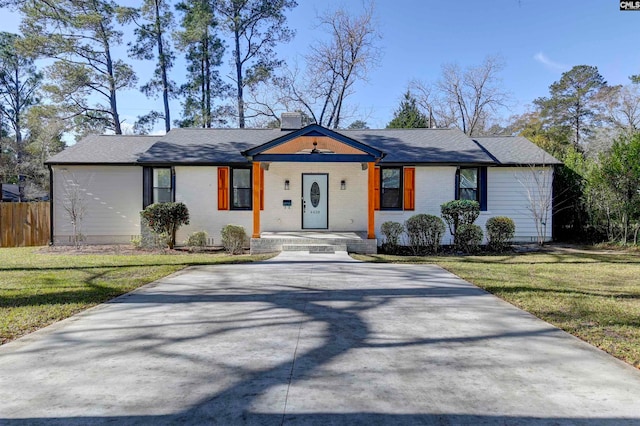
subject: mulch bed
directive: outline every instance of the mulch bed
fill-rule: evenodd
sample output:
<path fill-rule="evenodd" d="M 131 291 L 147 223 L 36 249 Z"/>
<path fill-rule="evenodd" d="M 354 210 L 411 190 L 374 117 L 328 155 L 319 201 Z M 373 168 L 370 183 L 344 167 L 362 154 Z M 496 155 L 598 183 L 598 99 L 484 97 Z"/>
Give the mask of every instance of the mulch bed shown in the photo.
<path fill-rule="evenodd" d="M 70 245 L 62 245 L 43 247 L 37 250 L 38 253 L 45 254 L 89 255 L 143 255 L 147 254 L 152 255 L 158 254 L 171 255 L 183 255 L 193 253 L 187 247 L 179 247 L 172 249 L 145 249 L 137 248 L 132 245 L 113 245 L 105 244 L 103 245 L 82 245 L 78 248 Z M 223 247 L 208 247 L 194 252 L 195 253 L 218 253 L 223 251 Z"/>

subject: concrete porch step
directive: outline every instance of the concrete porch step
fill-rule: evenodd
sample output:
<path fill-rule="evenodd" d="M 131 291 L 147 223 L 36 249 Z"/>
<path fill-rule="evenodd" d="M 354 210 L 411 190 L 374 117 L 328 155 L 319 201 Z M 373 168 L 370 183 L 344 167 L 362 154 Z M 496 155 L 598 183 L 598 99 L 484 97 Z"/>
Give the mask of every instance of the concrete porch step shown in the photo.
<path fill-rule="evenodd" d="M 312 243 L 314 244 L 282 244 L 282 251 L 307 251 L 310 253 L 334 253 L 337 251 L 347 251 L 347 247 L 346 244 L 338 245 Z"/>
<path fill-rule="evenodd" d="M 332 249 L 327 247 L 333 247 L 333 252 L 342 251 L 360 253 L 376 253 L 377 249 L 377 239 L 367 239 L 366 232 L 330 232 L 291 231 L 287 232 L 262 232 L 260 238 L 251 238 L 251 254 L 268 253 L 282 251 L 308 251 L 312 250 L 316 253 L 326 252 L 331 253 Z"/>

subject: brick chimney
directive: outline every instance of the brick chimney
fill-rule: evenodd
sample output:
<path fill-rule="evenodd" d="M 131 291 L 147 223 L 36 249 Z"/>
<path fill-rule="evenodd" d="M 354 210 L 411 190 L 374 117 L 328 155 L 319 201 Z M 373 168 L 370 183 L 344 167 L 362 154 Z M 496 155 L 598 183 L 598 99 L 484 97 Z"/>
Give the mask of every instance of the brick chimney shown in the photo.
<path fill-rule="evenodd" d="M 296 130 L 302 128 L 302 112 L 286 112 L 281 114 L 281 130 L 285 131 L 286 130 Z"/>

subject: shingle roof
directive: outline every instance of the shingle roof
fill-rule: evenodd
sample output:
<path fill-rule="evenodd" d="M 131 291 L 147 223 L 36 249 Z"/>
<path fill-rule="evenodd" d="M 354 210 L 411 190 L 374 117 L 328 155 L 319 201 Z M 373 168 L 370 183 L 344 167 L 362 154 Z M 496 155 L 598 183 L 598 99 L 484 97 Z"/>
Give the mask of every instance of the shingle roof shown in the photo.
<path fill-rule="evenodd" d="M 246 163 L 247 159 L 240 152 L 267 143 L 291 132 L 278 129 L 191 129 L 175 128 L 164 136 L 92 135 L 52 157 L 47 163 L 54 164 L 205 164 Z M 539 164 L 559 164 L 561 163 L 524 137 L 486 137 L 471 139 L 458 129 L 382 129 L 378 130 L 337 130 L 338 133 L 384 152 L 382 163 L 427 164 L 484 164 L 488 165 Z"/>
<path fill-rule="evenodd" d="M 241 151 L 243 151 L 281 136 L 289 132 L 276 129 L 211 129 L 177 128 L 171 130 L 138 159 L 140 163 L 181 163 L 200 164 L 223 163 L 240 163 L 247 162 L 246 158 L 241 155 Z"/>
<path fill-rule="evenodd" d="M 163 136 L 141 136 L 119 135 L 89 135 L 77 143 L 50 158 L 47 162 L 49 164 L 100 164 L 104 163 L 111 164 L 135 164 L 140 156 L 152 146 L 156 142 Z"/>
<path fill-rule="evenodd" d="M 339 130 L 338 132 L 344 135 L 376 148 L 386 153 L 382 163 L 466 163 L 492 164 L 496 162 L 481 148 L 458 129 L 383 129 L 379 130 Z"/>
<path fill-rule="evenodd" d="M 562 164 L 561 162 L 524 137 L 520 136 L 499 136 L 494 137 L 483 137 L 475 138 L 475 141 L 488 152 L 501 164 L 507 165 L 526 164 L 543 164 L 547 165 Z"/>

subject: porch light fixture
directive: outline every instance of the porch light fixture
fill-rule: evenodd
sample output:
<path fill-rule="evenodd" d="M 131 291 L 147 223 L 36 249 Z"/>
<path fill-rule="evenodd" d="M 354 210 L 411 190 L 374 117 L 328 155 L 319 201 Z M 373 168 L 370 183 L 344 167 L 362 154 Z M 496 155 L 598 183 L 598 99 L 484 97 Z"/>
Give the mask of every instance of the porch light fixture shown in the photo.
<path fill-rule="evenodd" d="M 346 180 L 342 179 L 344 180 L 341 180 L 340 185 L 340 189 L 342 190 L 346 190 Z"/>
<path fill-rule="evenodd" d="M 290 188 L 290 182 L 287 178 L 284 182 L 284 188 L 285 190 L 289 190 Z"/>

